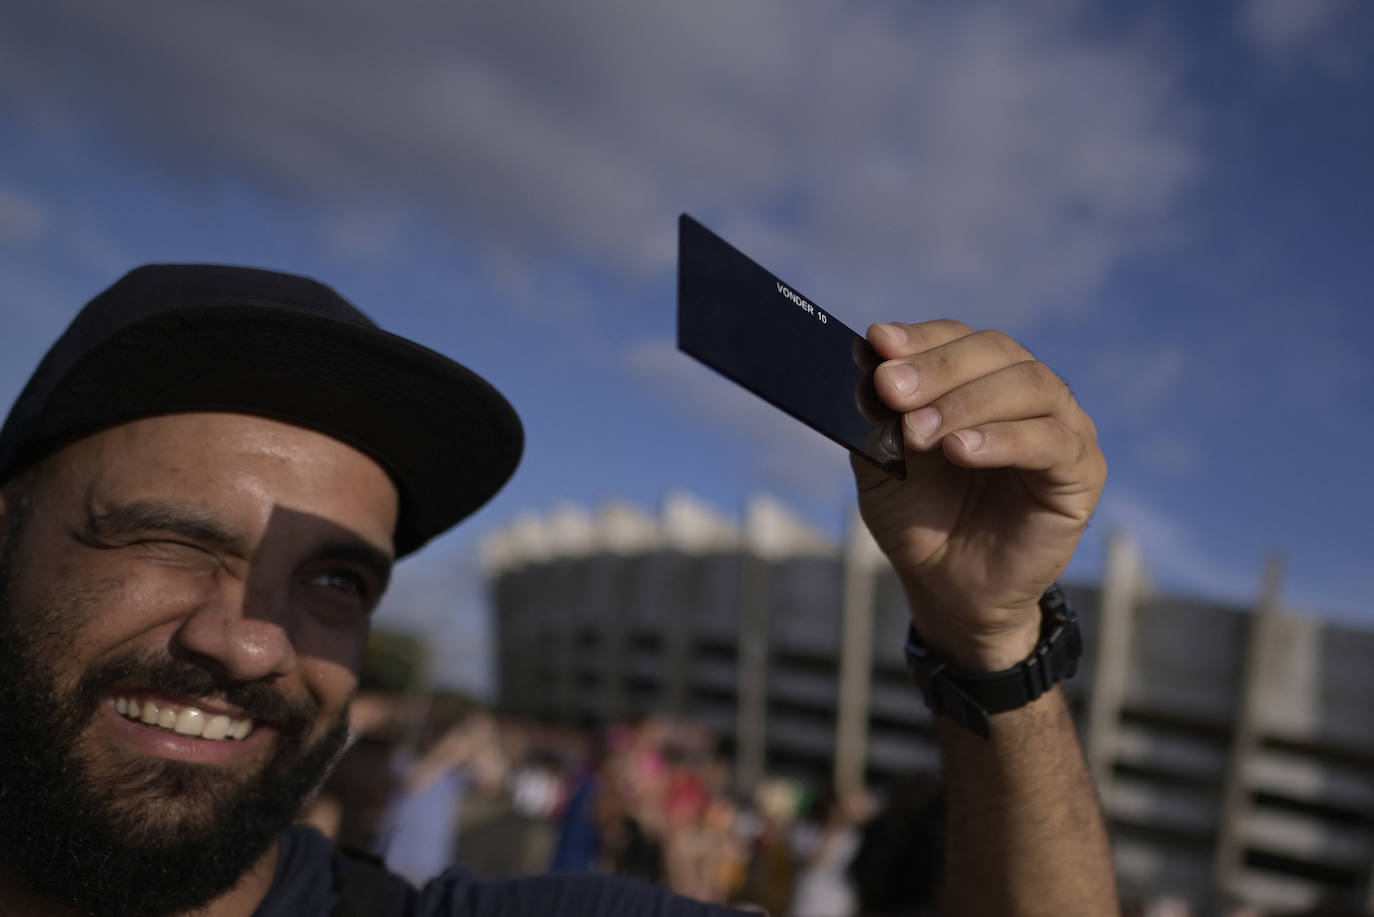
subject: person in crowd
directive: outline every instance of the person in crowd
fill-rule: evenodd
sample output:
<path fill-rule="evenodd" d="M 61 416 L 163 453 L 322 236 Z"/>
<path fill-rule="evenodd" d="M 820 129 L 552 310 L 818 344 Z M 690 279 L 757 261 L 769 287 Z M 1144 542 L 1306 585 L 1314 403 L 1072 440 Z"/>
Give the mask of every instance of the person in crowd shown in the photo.
<path fill-rule="evenodd" d="M 884 803 L 861 828 L 858 847 L 848 868 L 857 892 L 859 913 L 876 917 L 923 917 L 935 914 L 944 872 L 944 839 L 946 835 L 946 802 L 943 782 L 937 774 L 922 774 L 895 782 L 887 791 Z"/>
<path fill-rule="evenodd" d="M 321 917 L 332 914 L 479 915 L 709 915 L 723 910 L 650 886 L 598 874 L 555 874 L 488 883 L 455 866 L 418 889 L 367 862 L 351 860 L 294 818 L 341 750 L 371 618 L 396 562 L 472 513 L 509 479 L 524 445 L 516 412 L 487 382 L 442 355 L 383 331 L 335 291 L 308 279 L 269 271 L 201 265 L 153 265 L 134 270 L 86 305 L 40 363 L 0 429 L 0 891 L 7 914 L 124 917 Z M 947 782 L 948 824 L 944 906 L 951 915 L 1102 915 L 1118 909 L 1105 830 L 1063 697 L 1044 661 L 1062 656 L 1070 623 L 1051 587 L 1071 558 L 1107 476 L 1093 426 L 1060 378 L 1009 337 L 944 320 L 870 327 L 878 398 L 901 417 L 907 476 L 901 480 L 861 461 L 854 465 L 860 510 L 910 598 L 913 666 L 934 709 Z M 997 703 L 980 695 L 979 683 L 1034 685 Z"/>
<path fill-rule="evenodd" d="M 489 713 L 468 713 L 446 727 L 436 738 L 421 737 L 417 749 L 405 744 L 390 762 L 395 787 L 381 820 L 378 844 L 373 848 L 390 869 L 418 886 L 438 875 L 455 861 L 462 802 L 470 786 L 481 781 L 481 769 L 494 753 L 499 755 L 496 721 Z M 437 719 L 433 710 L 426 708 L 429 720 Z"/>
<path fill-rule="evenodd" d="M 588 756 L 572 780 L 572 790 L 560 819 L 553 857 L 549 867 L 552 872 L 584 872 L 596 869 L 600 864 L 603 841 L 597 813 L 601 801 L 603 772 L 607 760 L 604 737 L 594 737 Z"/>
<path fill-rule="evenodd" d="M 860 847 L 862 827 L 874 816 L 875 801 L 868 792 L 857 789 L 849 789 L 840 794 L 829 794 L 817 802 L 815 813 L 808 813 L 820 827 L 795 891 L 792 917 L 851 917 L 859 913 L 857 893 L 848 871 Z"/>

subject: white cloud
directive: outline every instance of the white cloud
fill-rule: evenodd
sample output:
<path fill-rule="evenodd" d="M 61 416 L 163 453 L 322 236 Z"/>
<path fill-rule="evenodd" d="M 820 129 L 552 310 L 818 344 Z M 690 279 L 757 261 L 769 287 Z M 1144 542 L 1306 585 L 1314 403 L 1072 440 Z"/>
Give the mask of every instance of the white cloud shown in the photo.
<path fill-rule="evenodd" d="M 1188 524 L 1168 513 L 1146 497 L 1119 486 L 1109 485 L 1095 514 L 1095 524 L 1108 530 L 1120 531 L 1139 546 L 1149 577 L 1166 591 L 1183 590 L 1203 597 L 1214 597 L 1232 601 L 1253 601 L 1259 593 L 1261 569 L 1258 560 L 1254 569 L 1240 569 L 1218 557 L 1217 552 L 1206 544 Z"/>
<path fill-rule="evenodd" d="M 1168 233 L 1172 210 L 1197 167 L 1190 107 L 1177 84 L 1173 58 L 1147 36 L 1094 32 L 1085 5 L 1057 0 L 993 7 L 963 4 L 901 12 L 825 1 L 567 4 L 534 0 L 498 4 L 350 3 L 187 5 L 164 0 L 136 8 L 54 0 L 10 16 L 0 42 L 0 98 L 51 120 L 102 117 L 110 129 L 184 172 L 241 174 L 278 191 L 326 201 L 400 191 L 447 219 L 458 237 L 497 263 L 537 268 L 549 254 L 575 254 L 644 273 L 664 269 L 673 259 L 673 214 L 688 208 L 777 265 L 829 289 L 832 309 L 856 325 L 884 316 L 958 313 L 982 322 L 1019 323 L 1038 310 L 1073 308 L 1120 263 Z M 366 249 L 374 240 L 350 228 L 341 238 Z"/>
<path fill-rule="evenodd" d="M 1327 32 L 1341 16 L 1353 5 L 1352 0 L 1248 0 L 1240 8 L 1240 26 L 1243 33 L 1265 52 L 1286 52 L 1294 50 Z"/>
<path fill-rule="evenodd" d="M 372 200 L 361 206 L 350 206 L 335 211 L 329 218 L 324 228 L 325 237 L 332 248 L 345 255 L 365 260 L 380 260 L 396 253 L 402 235 L 407 226 L 410 215 L 392 200 Z"/>
<path fill-rule="evenodd" d="M 1192 441 L 1178 437 L 1165 436 L 1149 441 L 1143 446 L 1142 455 L 1146 466 L 1170 474 L 1182 474 L 1194 471 L 1200 466 L 1202 459 L 1198 446 Z"/>
<path fill-rule="evenodd" d="M 27 242 L 39 235 L 49 222 L 49 215 L 45 207 L 31 197 L 14 189 L 0 186 L 0 246 L 16 245 Z"/>
<path fill-rule="evenodd" d="M 681 353 L 670 341 L 640 341 L 626 353 L 625 367 L 632 376 L 659 389 L 686 414 L 753 446 L 759 475 L 774 490 L 828 503 L 853 492 L 846 450 L 778 409 Z"/>
<path fill-rule="evenodd" d="M 1175 391 L 1179 384 L 1185 380 L 1192 369 L 1189 359 L 1181 345 L 1172 342 L 1146 349 L 1118 350 L 1098 354 L 1091 366 L 1091 378 L 1099 385 L 1114 395 L 1123 413 L 1136 414 L 1156 408 Z"/>

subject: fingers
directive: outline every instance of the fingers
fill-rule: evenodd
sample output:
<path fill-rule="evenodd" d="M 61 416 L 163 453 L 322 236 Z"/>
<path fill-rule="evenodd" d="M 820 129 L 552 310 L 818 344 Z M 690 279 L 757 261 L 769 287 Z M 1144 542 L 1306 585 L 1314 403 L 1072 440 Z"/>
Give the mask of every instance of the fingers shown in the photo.
<path fill-rule="evenodd" d="M 1062 476 L 1056 483 L 1067 485 L 1085 485 L 1089 488 L 1100 487 L 1106 477 L 1106 463 L 1089 432 L 1072 429 L 1057 417 L 1038 417 L 1019 421 L 994 422 L 956 431 L 945 437 L 942 443 L 943 452 L 953 463 L 970 468 L 1014 467 Z"/>
<path fill-rule="evenodd" d="M 874 372 L 874 388 L 882 403 L 902 416 L 903 440 L 909 451 L 927 453 L 941 446 L 948 460 L 965 467 L 1011 467 L 1066 474 L 1065 482 L 1099 478 L 1098 469 L 1079 466 L 1101 464 L 1100 477 L 1105 480 L 1105 464 L 1096 445 L 1096 430 L 1063 381 L 1010 336 L 998 331 L 972 331 L 961 322 L 946 319 L 912 325 L 893 323 L 870 326 L 867 337 L 884 362 Z"/>
<path fill-rule="evenodd" d="M 856 365 L 868 374 L 856 388 L 856 403 L 862 415 L 872 422 L 879 423 L 890 411 L 895 390 L 889 376 L 893 370 L 875 374 L 880 362 L 908 358 L 915 354 L 934 349 L 970 334 L 972 330 L 960 321 L 941 319 L 920 324 L 886 323 L 870 325 L 866 334 L 870 347 L 865 347 L 861 340 L 855 339 L 852 356 Z"/>
<path fill-rule="evenodd" d="M 875 387 L 882 401 L 895 411 L 906 412 L 926 404 L 957 387 L 1017 363 L 1034 360 L 1029 352 L 1006 334 L 995 330 L 961 334 L 926 350 L 890 359 L 875 371 Z M 954 329 L 943 327 L 926 331 L 928 338 L 941 337 Z"/>
<path fill-rule="evenodd" d="M 869 327 L 867 337 L 874 349 L 883 360 L 897 359 L 926 351 L 970 334 L 972 330 L 964 323 L 948 319 L 941 319 L 918 324 L 890 323 L 876 324 Z"/>
<path fill-rule="evenodd" d="M 1025 360 L 993 371 L 957 386 L 917 408 L 902 413 L 904 440 L 909 448 L 924 450 L 930 448 L 948 433 L 996 422 L 1021 420 L 1045 416 L 1060 416 L 1060 420 L 1067 420 L 1067 414 L 1076 409 L 1066 386 L 1046 365 L 1033 360 Z"/>

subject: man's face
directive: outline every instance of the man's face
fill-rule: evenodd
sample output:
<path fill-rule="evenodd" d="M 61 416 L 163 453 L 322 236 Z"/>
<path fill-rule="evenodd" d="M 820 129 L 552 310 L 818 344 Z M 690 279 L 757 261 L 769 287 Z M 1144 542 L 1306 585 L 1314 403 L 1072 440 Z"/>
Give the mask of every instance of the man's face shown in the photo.
<path fill-rule="evenodd" d="M 43 894 L 69 893 L 77 906 L 102 912 L 117 894 L 143 914 L 174 901 L 181 910 L 224 891 L 259 857 L 342 746 L 344 717 L 369 629 L 369 616 L 387 583 L 398 495 L 383 469 L 359 451 L 319 433 L 265 419 L 233 414 L 179 414 L 126 423 L 70 445 L 47 461 L 25 509 L 23 531 L 4 543 L 0 590 L 0 762 L 9 766 L 0 799 L 2 861 Z M 78 835 L 40 852 L 45 837 L 64 830 Z M 136 904 L 131 886 L 151 884 L 154 894 Z M 175 878 L 178 855 L 195 875 Z"/>

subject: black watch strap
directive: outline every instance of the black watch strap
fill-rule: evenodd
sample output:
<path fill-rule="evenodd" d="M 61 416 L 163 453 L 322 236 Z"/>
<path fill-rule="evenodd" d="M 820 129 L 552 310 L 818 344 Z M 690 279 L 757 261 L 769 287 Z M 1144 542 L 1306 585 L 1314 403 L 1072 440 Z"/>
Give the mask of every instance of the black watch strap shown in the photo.
<path fill-rule="evenodd" d="M 1047 590 L 1039 602 L 1042 615 L 1041 639 L 1029 657 L 1010 669 L 989 673 L 961 671 L 929 653 L 923 645 L 913 625 L 909 626 L 905 651 L 909 675 L 933 713 L 947 716 L 957 724 L 986 738 L 989 734 L 988 715 L 1020 708 L 1039 698 L 1057 683 L 1074 675 L 1082 652 L 1082 641 L 1077 617 L 1056 582 Z"/>

